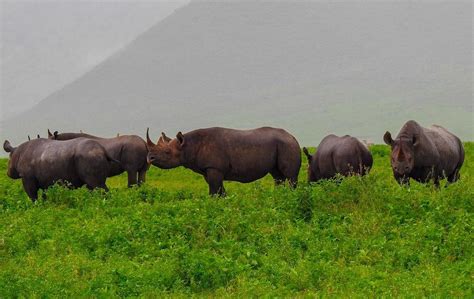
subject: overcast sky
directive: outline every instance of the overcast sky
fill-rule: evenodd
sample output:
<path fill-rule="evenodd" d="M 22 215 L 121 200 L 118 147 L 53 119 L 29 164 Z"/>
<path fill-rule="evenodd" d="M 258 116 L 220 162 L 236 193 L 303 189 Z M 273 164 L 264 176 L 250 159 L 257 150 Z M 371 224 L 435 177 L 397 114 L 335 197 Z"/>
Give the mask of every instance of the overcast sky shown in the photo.
<path fill-rule="evenodd" d="M 0 137 L 8 138 L 14 144 L 25 141 L 27 135 L 45 134 L 47 128 L 64 131 L 84 131 L 103 136 L 114 136 L 118 134 L 143 134 L 148 126 L 157 132 L 183 132 L 202 127 L 219 126 L 241 128 L 272 126 L 284 128 L 293 133 L 302 145 L 315 145 L 327 134 L 348 134 L 380 143 L 386 129 L 395 133 L 406 120 L 415 119 L 423 125 L 438 124 L 444 126 L 465 140 L 473 140 L 472 55 L 472 3 L 451 1 L 265 1 L 194 1 L 187 6 L 182 2 L 2 2 L 2 112 L 6 120 L 0 124 Z M 20 113 L 41 100 L 40 104 Z"/>
<path fill-rule="evenodd" d="M 140 34 L 170 14 L 177 8 L 185 4 L 189 0 L 159 1 L 155 0 L 139 1 L 17 1 L 2 1 L 0 3 L 1 30 L 0 119 L 10 117 L 29 108 L 58 89 L 71 82 L 123 47 Z"/>

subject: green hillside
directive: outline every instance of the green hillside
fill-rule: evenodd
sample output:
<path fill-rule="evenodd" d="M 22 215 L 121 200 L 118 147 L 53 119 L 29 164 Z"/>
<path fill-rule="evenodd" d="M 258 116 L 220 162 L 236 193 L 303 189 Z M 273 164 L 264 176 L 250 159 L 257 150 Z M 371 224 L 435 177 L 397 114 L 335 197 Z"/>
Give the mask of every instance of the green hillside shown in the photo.
<path fill-rule="evenodd" d="M 251 184 L 225 183 L 229 197 L 222 199 L 207 196 L 207 185 L 201 177 L 186 169 L 164 170 L 151 168 L 145 187 L 127 189 L 124 175 L 107 180 L 110 192 L 65 189 L 57 186 L 47 190 L 47 200 L 33 204 L 26 196 L 19 181 L 13 181 L 6 176 L 7 159 L 0 160 L 0 297 L 38 297 L 181 296 L 228 296 L 243 297 L 264 295 L 277 296 L 322 295 L 367 297 L 400 296 L 473 297 L 474 257 L 473 253 L 474 199 L 474 143 L 465 143 L 466 160 L 461 172 L 461 182 L 440 189 L 415 183 L 409 188 L 400 188 L 393 178 L 389 166 L 389 148 L 381 145 L 373 146 L 374 167 L 369 176 L 348 178 L 339 183 L 328 181 L 310 186 L 306 184 L 306 160 L 300 175 L 300 186 L 294 191 L 282 186 L 275 188 L 270 177 Z"/>

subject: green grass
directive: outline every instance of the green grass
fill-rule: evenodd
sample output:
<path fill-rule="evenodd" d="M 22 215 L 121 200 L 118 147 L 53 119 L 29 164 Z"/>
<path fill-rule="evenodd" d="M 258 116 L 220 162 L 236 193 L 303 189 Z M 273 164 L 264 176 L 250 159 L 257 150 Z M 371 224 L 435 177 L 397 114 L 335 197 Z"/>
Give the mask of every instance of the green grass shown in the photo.
<path fill-rule="evenodd" d="M 310 186 L 306 184 L 306 163 L 302 168 L 299 187 L 294 192 L 285 187 L 274 187 L 270 176 L 251 184 L 225 183 L 229 197 L 222 199 L 207 196 L 207 186 L 201 177 L 186 169 L 164 170 L 151 168 L 145 187 L 127 189 L 125 175 L 109 179 L 110 192 L 65 189 L 56 186 L 47 190 L 47 200 L 33 204 L 23 192 L 20 181 L 14 181 L 6 177 L 7 159 L 0 160 L 0 297 L 35 297 L 182 296 L 228 296 L 243 297 L 264 295 L 277 296 L 352 296 L 359 297 L 400 296 L 473 297 L 474 261 L 473 257 L 474 143 L 465 143 L 467 155 L 460 182 L 437 190 L 434 186 L 415 183 L 408 189 L 399 187 L 393 178 L 389 166 L 389 148 L 379 145 L 372 147 L 374 168 L 368 177 L 344 179 L 340 184 L 330 181 Z"/>

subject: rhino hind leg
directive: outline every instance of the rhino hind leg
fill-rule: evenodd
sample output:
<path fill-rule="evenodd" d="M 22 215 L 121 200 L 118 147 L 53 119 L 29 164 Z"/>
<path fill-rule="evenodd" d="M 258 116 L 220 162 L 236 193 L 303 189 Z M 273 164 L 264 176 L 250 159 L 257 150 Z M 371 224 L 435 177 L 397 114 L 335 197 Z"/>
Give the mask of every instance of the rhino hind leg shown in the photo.
<path fill-rule="evenodd" d="M 209 168 L 208 170 L 207 168 L 205 179 L 209 186 L 209 194 L 212 195 L 216 195 L 222 197 L 226 196 L 225 190 L 223 184 L 224 176 L 221 171 L 218 170 L 213 168 Z"/>
<path fill-rule="evenodd" d="M 291 177 L 288 179 L 290 187 L 294 189 L 297 187 L 298 181 L 298 176 L 296 175 L 295 177 Z"/>
<path fill-rule="evenodd" d="M 34 203 L 37 200 L 38 196 L 38 184 L 35 178 L 22 178 L 22 181 L 24 189 L 27 194 Z"/>
<path fill-rule="evenodd" d="M 278 166 L 277 164 L 278 169 L 277 171 L 281 176 L 283 181 L 288 180 L 290 187 L 295 188 L 296 188 L 298 179 L 298 176 L 301 164 L 301 160 L 297 159 L 286 159 L 282 156 L 283 157 L 278 157 Z"/>
<path fill-rule="evenodd" d="M 92 175 L 85 178 L 83 180 L 88 189 L 91 190 L 98 188 L 105 189 L 103 190 L 108 191 L 109 190 L 107 186 L 106 185 L 106 177 L 104 173 L 104 175 L 100 175 L 98 174 L 94 176 L 92 176 Z"/>
<path fill-rule="evenodd" d="M 449 183 L 453 183 L 459 180 L 460 178 L 460 170 L 459 168 L 457 169 L 448 177 L 448 181 Z"/>
<path fill-rule="evenodd" d="M 109 189 L 105 183 L 106 182 L 100 183 L 96 183 L 90 182 L 92 183 L 86 183 L 87 188 L 90 190 L 98 189 L 102 189 L 106 191 L 109 191 Z"/>
<path fill-rule="evenodd" d="M 276 170 L 272 170 L 270 173 L 274 180 L 275 186 L 280 185 L 284 183 L 286 179 L 284 175 L 277 169 Z"/>

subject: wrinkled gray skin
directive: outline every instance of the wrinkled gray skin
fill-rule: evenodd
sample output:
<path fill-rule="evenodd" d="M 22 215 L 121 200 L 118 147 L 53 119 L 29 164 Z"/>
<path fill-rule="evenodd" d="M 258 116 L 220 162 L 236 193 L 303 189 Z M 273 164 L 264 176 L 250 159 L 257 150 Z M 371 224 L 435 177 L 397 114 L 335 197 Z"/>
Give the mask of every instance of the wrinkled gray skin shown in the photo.
<path fill-rule="evenodd" d="M 70 186 L 76 188 L 85 185 L 90 189 L 99 188 L 108 189 L 105 183 L 109 166 L 118 162 L 109 157 L 103 147 L 96 141 L 84 138 L 80 138 L 64 142 L 41 138 L 26 142 L 15 148 L 7 141 L 4 142 L 4 150 L 10 154 L 7 175 L 13 179 L 22 179 L 24 189 L 28 196 L 34 201 L 38 198 L 38 189 L 45 189 L 57 182 L 68 182 Z"/>
<path fill-rule="evenodd" d="M 120 161 L 120 164 L 112 165 L 107 176 L 110 177 L 120 174 L 126 170 L 128 177 L 128 186 L 130 187 L 137 184 L 141 185 L 146 180 L 146 173 L 149 167 L 146 160 L 147 154 L 148 152 L 145 141 L 140 137 L 135 135 L 125 135 L 112 138 L 103 138 L 83 133 L 63 133 L 59 134 L 56 130 L 53 135 L 48 129 L 48 138 L 58 140 L 68 140 L 83 137 L 93 139 L 101 144 L 112 158 Z"/>
<path fill-rule="evenodd" d="M 427 182 L 434 179 L 435 185 L 439 186 L 439 180 L 445 178 L 451 183 L 457 181 L 460 177 L 459 171 L 464 161 L 464 150 L 461 140 L 441 126 L 433 125 L 429 128 L 425 128 L 419 125 L 416 121 L 409 120 L 401 129 L 395 140 L 393 140 L 390 133 L 386 132 L 384 136 L 385 143 L 391 146 L 391 163 L 394 176 L 397 181 L 401 184 L 409 184 L 409 179 L 412 178 L 420 182 Z"/>
<path fill-rule="evenodd" d="M 215 127 L 213 128 L 200 129 L 184 134 L 179 132 L 175 139 L 170 139 L 163 133 L 156 145 L 150 140 L 147 130 L 148 161 L 158 167 L 166 169 L 183 166 L 203 175 L 209 186 L 209 194 L 214 195 L 225 196 L 223 180 L 236 181 L 246 183 L 259 179 L 270 173 L 278 185 L 288 179 L 291 187 L 296 187 L 298 175 L 301 163 L 301 154 L 299 145 L 295 138 L 284 130 L 266 127 L 250 130 L 239 130 Z"/>
<path fill-rule="evenodd" d="M 327 135 L 321 142 L 317 148 L 317 152 L 313 155 L 310 155 L 307 149 L 303 147 L 303 150 L 308 159 L 308 182 L 314 182 L 323 179 L 328 179 L 332 178 L 338 174 L 345 176 L 356 174 L 359 175 L 364 175 L 368 173 L 373 163 L 373 158 L 366 146 L 357 139 L 348 135 L 340 137 L 333 135 Z"/>

